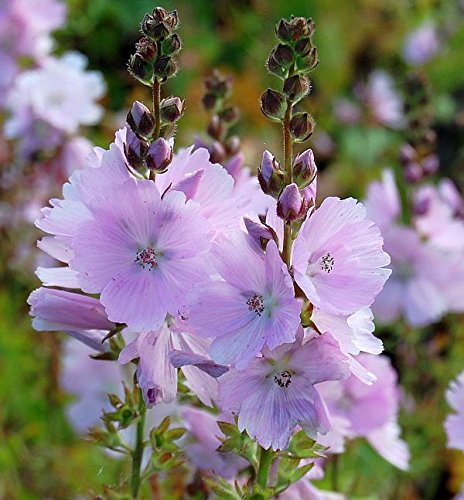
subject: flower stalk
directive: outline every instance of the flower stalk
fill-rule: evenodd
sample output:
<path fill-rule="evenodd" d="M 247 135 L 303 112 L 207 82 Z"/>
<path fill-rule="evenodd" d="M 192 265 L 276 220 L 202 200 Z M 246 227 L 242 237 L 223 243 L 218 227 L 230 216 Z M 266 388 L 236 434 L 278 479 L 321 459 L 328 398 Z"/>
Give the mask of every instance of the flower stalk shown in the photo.
<path fill-rule="evenodd" d="M 137 500 L 141 481 L 141 467 L 144 449 L 145 448 L 144 437 L 145 417 L 147 408 L 140 389 L 138 391 L 139 403 L 138 405 L 139 417 L 137 421 L 136 432 L 136 440 L 135 447 L 132 454 L 131 490 L 132 498 Z"/>

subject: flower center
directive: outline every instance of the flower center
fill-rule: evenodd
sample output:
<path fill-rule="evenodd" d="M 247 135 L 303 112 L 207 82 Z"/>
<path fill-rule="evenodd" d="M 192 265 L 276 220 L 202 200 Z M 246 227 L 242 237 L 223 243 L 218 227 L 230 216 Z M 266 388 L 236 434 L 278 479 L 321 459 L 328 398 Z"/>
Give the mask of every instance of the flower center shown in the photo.
<path fill-rule="evenodd" d="M 327 253 L 326 255 L 321 258 L 321 269 L 329 274 L 332 270 L 334 265 L 334 258 L 329 254 L 331 253 Z"/>
<path fill-rule="evenodd" d="M 291 384 L 292 380 L 292 372 L 288 370 L 284 370 L 274 375 L 274 381 L 278 386 L 282 388 L 286 388 Z"/>
<path fill-rule="evenodd" d="M 259 317 L 264 311 L 264 306 L 263 297 L 262 295 L 254 294 L 253 296 L 249 298 L 246 302 L 250 311 L 255 312 Z"/>
<path fill-rule="evenodd" d="M 146 248 L 137 252 L 135 262 L 139 264 L 144 270 L 147 266 L 150 271 L 159 266 L 156 258 L 157 256 L 154 249 L 150 246 Z"/>

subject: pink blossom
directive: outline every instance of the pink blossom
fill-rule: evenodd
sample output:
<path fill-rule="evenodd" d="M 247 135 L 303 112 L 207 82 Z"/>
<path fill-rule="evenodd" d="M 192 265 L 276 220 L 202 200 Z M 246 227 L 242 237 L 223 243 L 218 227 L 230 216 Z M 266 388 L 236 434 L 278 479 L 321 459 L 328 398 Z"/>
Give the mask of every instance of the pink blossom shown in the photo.
<path fill-rule="evenodd" d="M 445 422 L 445 427 L 448 439 L 448 447 L 459 449 L 464 451 L 464 372 L 462 372 L 455 380 L 451 382 L 446 393 L 446 400 L 455 413 L 448 416 Z"/>
<path fill-rule="evenodd" d="M 425 63 L 433 57 L 438 51 L 440 47 L 440 43 L 435 25 L 429 22 L 422 25 L 408 35 L 405 41 L 402 54 L 408 64 L 417 65 Z"/>
<path fill-rule="evenodd" d="M 259 249 L 251 247 L 243 235 L 229 240 L 217 241 L 211 249 L 217 271 L 224 281 L 211 281 L 198 285 L 193 292 L 189 322 L 198 334 L 215 338 L 209 351 L 212 358 L 220 364 L 233 364 L 240 369 L 248 366 L 252 359 L 266 346 L 272 349 L 284 343 L 292 342 L 295 338 L 300 319 L 300 302 L 294 298 L 293 284 L 287 269 L 280 256 L 274 241 L 268 243 L 265 254 Z"/>
<path fill-rule="evenodd" d="M 74 256 L 70 262 L 70 267 L 78 272 L 78 279 L 82 289 L 90 293 L 101 293 L 100 299 L 111 321 L 126 323 L 134 331 L 150 331 L 158 329 L 164 322 L 167 312 L 175 316 L 182 307 L 185 296 L 195 282 L 203 280 L 204 254 L 208 250 L 210 238 L 206 221 L 202 220 L 197 203 L 186 201 L 184 193 L 171 191 L 162 198 L 153 182 L 146 180 L 135 180 L 129 179 L 102 198 L 91 203 L 92 218 L 80 224 L 73 242 Z"/>
<path fill-rule="evenodd" d="M 362 204 L 351 198 L 343 200 L 332 197 L 325 199 L 321 205 L 304 223 L 293 247 L 292 261 L 295 280 L 312 303 L 321 310 L 336 314 L 348 315 L 363 307 L 370 305 L 381 290 L 391 271 L 382 267 L 389 264 L 390 258 L 382 249 L 383 241 L 379 230 L 370 220 L 366 219 L 366 211 Z"/>
<path fill-rule="evenodd" d="M 219 407 L 238 415 L 238 425 L 240 432 L 244 430 L 264 448 L 285 449 L 296 426 L 301 426 L 312 438 L 318 432 L 325 435 L 330 429 L 330 423 L 324 403 L 320 397 L 315 385 L 327 380 L 340 380 L 349 374 L 346 358 L 341 354 L 337 342 L 327 333 L 312 338 L 302 345 L 302 331 L 294 344 L 284 344 L 273 351 L 265 350 L 263 357 L 255 359 L 248 368 L 241 370 L 232 369 L 219 379 Z"/>

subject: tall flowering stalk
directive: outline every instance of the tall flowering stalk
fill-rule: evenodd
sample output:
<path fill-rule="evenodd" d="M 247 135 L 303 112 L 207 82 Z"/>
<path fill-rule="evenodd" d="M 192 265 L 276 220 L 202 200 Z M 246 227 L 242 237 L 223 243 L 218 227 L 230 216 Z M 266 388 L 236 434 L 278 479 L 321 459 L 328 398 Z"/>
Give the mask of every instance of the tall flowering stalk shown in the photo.
<path fill-rule="evenodd" d="M 390 274 L 379 229 L 367 219 L 364 207 L 354 199 L 327 198 L 316 210 L 316 166 L 311 149 L 294 156 L 293 143 L 306 141 L 315 127 L 311 115 L 296 108 L 310 90 L 308 75 L 319 59 L 312 41 L 314 22 L 300 17 L 280 21 L 275 30 L 280 41 L 268 59 L 268 69 L 282 80 L 282 90 L 266 90 L 261 99 L 263 114 L 283 125 L 283 163 L 266 150 L 256 178 L 218 165 L 210 150 L 196 146 L 174 154 L 171 139 L 184 105 L 177 96 L 161 100 L 161 85 L 176 72 L 175 56 L 182 42 L 174 31 L 178 23 L 177 13 L 157 8 L 142 21 L 143 36 L 129 62 L 129 72 L 152 90 L 152 110 L 136 101 L 127 116 L 128 127 L 118 132 L 108 151 L 95 150 L 86 169 L 68 179 L 61 200 L 54 200 L 36 224 L 47 233 L 39 247 L 63 264 L 38 271 L 44 286 L 29 297 L 36 330 L 64 331 L 96 352 L 94 359 L 136 364 L 134 389 L 125 389 L 124 398 L 109 395 L 112 410 L 103 414 L 104 429 L 93 429 L 92 437 L 111 450 L 131 457 L 132 473 L 122 486 L 138 499 L 144 479 L 162 478 L 165 471 L 182 467 L 187 456 L 195 475 L 188 489 L 199 494 L 206 490 L 227 498 L 272 498 L 301 480 L 308 488 L 306 476 L 324 448 L 320 443 L 336 426 L 318 385 L 330 381 L 343 393 L 342 380 L 353 376 L 363 384 L 381 383 L 366 363 L 355 359 L 362 352 L 378 355 L 383 345 L 373 335 L 372 315 L 369 308 Z M 187 428 L 172 427 L 168 417 L 148 433 L 144 426 L 156 413 L 150 408 L 175 401 L 182 409 L 172 409 L 172 420 L 180 419 Z M 395 427 L 392 440 L 400 438 L 396 422 L 396 398 L 383 398 L 393 406 L 378 423 Z M 223 82 L 217 74 L 208 84 L 216 98 Z M 215 130 L 212 136 L 227 142 L 227 136 Z M 135 438 L 121 431 L 135 427 Z M 380 430 L 371 424 L 369 434 Z"/>

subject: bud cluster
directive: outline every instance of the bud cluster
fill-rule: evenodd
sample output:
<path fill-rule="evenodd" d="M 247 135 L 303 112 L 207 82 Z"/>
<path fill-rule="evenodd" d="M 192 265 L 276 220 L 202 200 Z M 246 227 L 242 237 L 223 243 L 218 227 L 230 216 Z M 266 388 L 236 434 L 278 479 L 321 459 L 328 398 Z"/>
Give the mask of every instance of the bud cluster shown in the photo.
<path fill-rule="evenodd" d="M 160 98 L 160 84 L 164 82 L 176 72 L 177 64 L 174 58 L 181 48 L 181 39 L 174 31 L 179 23 L 177 11 L 170 12 L 160 7 L 156 7 L 151 14 L 145 14 L 141 24 L 142 37 L 136 45 L 136 53 L 130 57 L 128 67 L 129 71 L 133 76 L 146 85 L 153 87 L 153 111 L 139 101 L 133 104 L 127 116 L 127 123 L 130 128 L 127 133 L 124 149 L 129 166 L 136 171 L 145 175 L 165 172 L 172 159 L 173 152 L 167 140 L 174 135 L 177 122 L 183 114 L 184 102 L 178 97 Z"/>
<path fill-rule="evenodd" d="M 435 152 L 436 148 L 436 132 L 432 129 L 433 119 L 430 95 L 427 82 L 422 75 L 413 74 L 406 81 L 405 88 L 408 98 L 405 104 L 405 110 L 408 120 L 408 124 L 407 128 L 409 136 L 409 142 L 402 145 L 399 154 L 399 160 L 404 170 L 405 179 L 409 182 L 414 183 L 420 182 L 424 179 L 437 173 L 439 166 L 439 159 Z"/>
<path fill-rule="evenodd" d="M 155 79 L 164 82 L 169 78 L 173 76 L 177 70 L 177 63 L 174 56 L 180 51 L 182 44 L 180 37 L 174 31 L 178 25 L 178 18 L 177 11 L 170 12 L 160 7 L 156 7 L 151 14 L 145 14 L 141 24 L 142 37 L 136 45 L 136 53 L 131 56 L 128 65 L 129 72 L 138 80 L 148 86 L 152 86 Z"/>
<path fill-rule="evenodd" d="M 204 109 L 211 114 L 210 120 L 207 129 L 207 133 L 212 142 L 208 144 L 201 142 L 199 144 L 207 148 L 210 154 L 210 158 L 212 162 L 224 164 L 225 168 L 233 175 L 240 169 L 242 161 L 240 157 L 237 156 L 240 150 L 240 141 L 239 137 L 231 132 L 233 128 L 239 120 L 240 113 L 237 107 L 229 105 L 228 101 L 232 92 L 233 78 L 229 75 L 224 75 L 216 69 L 204 80 L 205 92 L 202 101 Z"/>
<path fill-rule="evenodd" d="M 318 64 L 318 56 L 317 49 L 312 42 L 312 37 L 315 28 L 313 20 L 300 17 L 293 17 L 289 20 L 281 19 L 276 27 L 276 33 L 280 43 L 273 48 L 267 62 L 267 67 L 270 72 L 283 80 L 282 91 L 268 89 L 261 95 L 261 109 L 264 115 L 273 121 L 281 123 L 285 120 L 288 108 L 299 102 L 310 92 L 311 84 L 307 75 Z M 313 118 L 307 112 L 298 112 L 288 116 L 291 136 L 295 142 L 302 142 L 308 139 L 314 131 L 315 124 Z"/>

